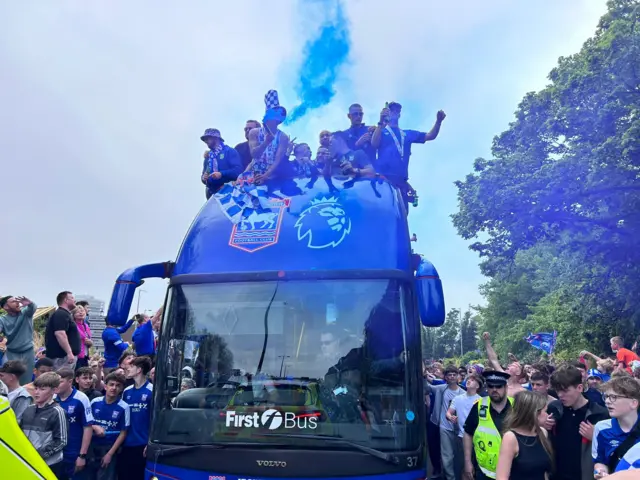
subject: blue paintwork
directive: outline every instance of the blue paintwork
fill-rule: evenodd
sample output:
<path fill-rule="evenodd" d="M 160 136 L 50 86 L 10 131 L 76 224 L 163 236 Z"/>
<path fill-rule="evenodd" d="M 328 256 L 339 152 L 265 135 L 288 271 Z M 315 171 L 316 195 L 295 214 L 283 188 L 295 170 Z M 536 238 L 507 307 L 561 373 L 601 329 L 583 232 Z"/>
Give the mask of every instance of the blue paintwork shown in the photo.
<path fill-rule="evenodd" d="M 217 473 L 208 471 L 190 470 L 164 465 L 157 464 L 155 470 L 153 465 L 150 461 L 147 465 L 147 470 L 145 474 L 145 480 L 153 478 L 154 476 L 160 480 L 209 480 L 213 477 L 217 480 L 317 480 L 317 478 L 293 477 L 252 477 L 240 476 L 224 473 Z M 415 470 L 396 474 L 391 474 L 364 476 L 351 476 L 347 478 L 350 480 L 420 480 L 425 478 L 425 470 Z M 326 477 L 321 480 L 344 480 L 345 477 Z"/>
<path fill-rule="evenodd" d="M 126 323 L 135 293 L 136 288 L 144 283 L 144 279 L 153 278 L 169 278 L 171 271 L 171 266 L 168 261 L 163 263 L 149 264 L 129 269 L 121 274 L 116 281 L 110 302 L 107 318 L 109 325 L 123 325 Z"/>
<path fill-rule="evenodd" d="M 356 182 L 349 188 L 345 188 L 345 183 L 334 178 L 331 183 L 320 177 L 311 187 L 309 179 L 290 180 L 283 182 L 271 182 L 269 189 L 286 198 L 287 207 L 275 209 L 277 215 L 277 228 L 266 231 L 264 243 L 232 246 L 234 225 L 224 214 L 215 199 L 210 199 L 199 212 L 186 235 L 173 269 L 168 262 L 145 265 L 125 271 L 118 279 L 114 288 L 107 316 L 110 324 L 123 325 L 127 320 L 136 289 L 145 278 L 174 278 L 180 275 L 277 271 L 356 270 L 366 275 L 366 270 L 399 270 L 411 274 L 411 251 L 405 210 L 397 191 L 385 182 L 365 180 Z M 424 325 L 439 326 L 444 322 L 445 314 L 442 284 L 433 265 L 422 257 L 417 269 L 416 287 L 421 318 Z M 336 200 L 336 206 L 343 210 L 346 233 L 334 234 L 326 218 L 319 215 L 301 215 L 316 201 L 329 198 Z M 331 239 L 334 243 L 323 248 L 309 248 L 328 243 Z M 235 225 L 235 232 L 243 230 Z"/>
<path fill-rule="evenodd" d="M 313 188 L 304 188 L 310 179 L 291 180 L 285 184 L 273 184 L 273 190 L 283 192 L 284 196 L 290 199 L 290 205 L 282 212 L 277 243 L 262 248 L 251 253 L 229 245 L 234 226 L 224 214 L 215 199 L 210 199 L 200 212 L 187 234 L 176 261 L 174 276 L 217 272 L 286 271 L 301 270 L 396 269 L 407 271 L 410 265 L 410 244 L 405 212 L 395 190 L 386 181 L 375 185 L 380 198 L 376 196 L 371 181 L 357 181 L 352 188 L 343 189 L 343 182 L 333 179 L 337 192 L 332 193 L 324 178 L 319 178 Z M 311 206 L 311 201 L 324 198 L 337 198 L 337 206 L 345 212 L 346 228 L 351 228 L 340 243 L 342 233 L 332 231 L 326 217 L 310 214 L 301 219 L 301 213 Z M 323 248 L 308 248 L 309 237 L 297 238 L 310 228 L 313 235 L 312 244 L 332 240 L 339 244 Z"/>
<path fill-rule="evenodd" d="M 441 280 L 433 264 L 421 256 L 420 262 L 416 271 L 416 278 L 415 282 L 419 306 L 420 318 L 424 326 L 437 327 L 443 325 L 445 318 L 445 309 L 443 288 Z"/>

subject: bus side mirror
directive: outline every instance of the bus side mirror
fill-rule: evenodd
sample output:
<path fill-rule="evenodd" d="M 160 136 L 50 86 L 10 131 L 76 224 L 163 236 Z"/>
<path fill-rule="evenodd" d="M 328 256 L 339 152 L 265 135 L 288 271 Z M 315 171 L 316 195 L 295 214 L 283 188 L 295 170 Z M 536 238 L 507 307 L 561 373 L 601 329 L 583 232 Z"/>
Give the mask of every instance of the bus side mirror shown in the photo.
<path fill-rule="evenodd" d="M 429 327 L 434 327 L 443 326 L 445 319 L 445 308 L 442 282 L 433 264 L 420 255 L 420 260 L 417 266 L 415 282 L 420 318 L 423 325 Z"/>
<path fill-rule="evenodd" d="M 144 283 L 144 279 L 151 278 L 168 278 L 171 274 L 173 262 L 162 262 L 164 263 L 149 264 L 129 269 L 122 273 L 116 281 L 110 302 L 106 320 L 109 325 L 119 326 L 123 325 L 127 322 L 136 289 Z"/>

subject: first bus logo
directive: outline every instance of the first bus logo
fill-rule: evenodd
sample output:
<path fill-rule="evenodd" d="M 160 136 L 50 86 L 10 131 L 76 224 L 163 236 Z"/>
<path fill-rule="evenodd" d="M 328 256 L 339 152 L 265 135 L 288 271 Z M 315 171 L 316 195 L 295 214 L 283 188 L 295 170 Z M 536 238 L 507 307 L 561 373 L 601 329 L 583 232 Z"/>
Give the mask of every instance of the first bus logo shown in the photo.
<path fill-rule="evenodd" d="M 290 199 L 285 199 L 271 199 L 269 209 L 262 212 L 254 210 L 246 217 L 243 218 L 239 223 L 234 225 L 229 242 L 230 246 L 252 253 L 275 244 L 278 242 L 283 214 L 284 210 L 290 206 Z"/>

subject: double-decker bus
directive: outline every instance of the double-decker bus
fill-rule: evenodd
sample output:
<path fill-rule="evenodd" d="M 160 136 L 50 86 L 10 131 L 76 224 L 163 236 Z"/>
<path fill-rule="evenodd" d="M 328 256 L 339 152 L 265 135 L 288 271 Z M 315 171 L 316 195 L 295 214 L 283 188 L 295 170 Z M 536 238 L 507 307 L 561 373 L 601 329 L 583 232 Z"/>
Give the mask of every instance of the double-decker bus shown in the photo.
<path fill-rule="evenodd" d="M 229 198 L 210 199 L 195 217 L 175 261 L 144 265 L 124 271 L 116 282 L 108 311 L 109 324 L 120 325 L 126 323 L 136 288 L 147 278 L 169 278 L 157 356 L 151 429 L 147 453 L 146 479 L 177 480 L 249 480 L 317 478 L 416 480 L 426 477 L 426 419 L 422 379 L 421 327 L 442 325 L 445 313 L 441 281 L 433 265 L 423 257 L 412 253 L 405 205 L 398 190 L 385 181 L 320 178 L 268 182 L 269 209 L 240 214 Z"/>

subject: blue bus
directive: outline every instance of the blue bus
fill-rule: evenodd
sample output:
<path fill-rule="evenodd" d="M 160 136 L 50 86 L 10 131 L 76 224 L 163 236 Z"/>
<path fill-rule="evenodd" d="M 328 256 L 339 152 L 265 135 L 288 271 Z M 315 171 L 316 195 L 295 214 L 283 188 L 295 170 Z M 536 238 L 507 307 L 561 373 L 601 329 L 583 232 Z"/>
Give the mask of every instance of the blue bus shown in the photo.
<path fill-rule="evenodd" d="M 241 215 L 213 197 L 200 210 L 185 237 L 175 261 L 144 265 L 125 271 L 116 281 L 108 312 L 109 324 L 125 324 L 136 289 L 148 278 L 169 278 L 157 357 L 151 430 L 147 453 L 146 479 L 176 480 L 251 480 L 319 478 L 409 480 L 426 478 L 426 419 L 422 381 L 421 326 L 440 326 L 445 316 L 442 285 L 434 266 L 423 257 L 412 253 L 405 204 L 399 191 L 382 179 L 353 181 L 341 177 L 271 181 L 268 186 L 268 208 Z"/>

